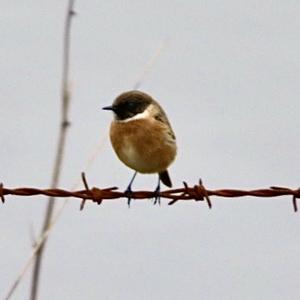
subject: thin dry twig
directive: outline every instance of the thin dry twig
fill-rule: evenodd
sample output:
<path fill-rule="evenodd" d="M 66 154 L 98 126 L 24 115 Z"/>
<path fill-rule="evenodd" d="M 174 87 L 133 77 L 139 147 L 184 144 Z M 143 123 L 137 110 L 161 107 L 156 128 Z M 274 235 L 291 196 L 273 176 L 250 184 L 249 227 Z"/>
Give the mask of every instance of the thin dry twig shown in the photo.
<path fill-rule="evenodd" d="M 167 41 L 165 40 L 161 42 L 159 46 L 154 53 L 148 62 L 143 69 L 142 73 L 140 74 L 133 87 L 133 89 L 139 89 L 143 82 L 145 78 L 148 74 L 156 62 L 158 58 L 161 54 L 162 52 L 165 48 L 167 44 Z"/>
<path fill-rule="evenodd" d="M 70 123 L 68 117 L 70 99 L 69 82 L 69 67 L 70 45 L 70 38 L 71 22 L 72 18 L 75 14 L 73 7 L 74 5 L 74 0 L 69 0 L 65 21 L 63 43 L 63 52 L 62 85 L 61 100 L 62 98 L 62 108 L 61 123 L 54 166 L 51 183 L 51 187 L 54 188 L 58 186 L 60 175 L 61 166 L 63 161 L 67 130 Z M 40 245 L 35 254 L 36 256 L 35 262 L 33 270 L 30 300 L 36 300 L 37 296 L 42 258 L 46 243 L 46 238 Z M 55 204 L 55 200 L 53 196 L 50 196 L 47 206 L 41 235 L 48 230 L 53 214 Z"/>
<path fill-rule="evenodd" d="M 171 200 L 167 205 L 172 205 L 179 201 L 186 201 L 190 200 L 201 201 L 206 201 L 209 208 L 212 208 L 211 196 L 215 196 L 229 198 L 233 198 L 249 196 L 256 197 L 269 197 L 292 196 L 293 206 L 295 212 L 297 212 L 297 206 L 296 199 L 300 197 L 300 188 L 294 189 L 283 187 L 275 187 L 273 186 L 269 188 L 250 190 L 228 189 L 224 189 L 210 190 L 205 188 L 201 180 L 200 179 L 199 183 L 191 187 L 184 181 L 184 188 L 171 189 L 160 192 L 160 197 Z M 117 190 L 117 187 L 101 188 L 93 187 L 91 190 L 88 186 L 86 178 L 83 173 L 82 179 L 85 186 L 85 190 L 70 191 L 59 189 L 53 189 L 21 188 L 10 189 L 3 187 L 1 191 L 0 197 L 4 197 L 6 195 L 28 196 L 41 195 L 56 197 L 71 197 L 81 199 L 85 202 L 88 200 L 100 204 L 105 200 L 114 200 L 122 198 L 127 198 L 126 193 Z M 132 198 L 138 200 L 143 200 L 156 197 L 155 191 L 133 191 L 131 195 Z M 81 203 L 81 209 L 83 209 L 83 205 Z"/>

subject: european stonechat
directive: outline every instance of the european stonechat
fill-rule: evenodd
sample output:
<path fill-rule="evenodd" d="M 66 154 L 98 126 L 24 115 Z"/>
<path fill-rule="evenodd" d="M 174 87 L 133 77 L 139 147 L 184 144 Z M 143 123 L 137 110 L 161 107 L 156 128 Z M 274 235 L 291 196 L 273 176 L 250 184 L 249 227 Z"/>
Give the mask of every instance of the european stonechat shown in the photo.
<path fill-rule="evenodd" d="M 135 171 L 135 172 L 125 192 L 128 194 L 128 204 L 130 204 L 131 186 L 137 173 L 158 173 L 159 178 L 157 187 L 155 191 L 156 195 L 154 203 L 159 202 L 160 180 L 167 186 L 171 188 L 172 184 L 167 169 L 175 158 L 177 150 L 175 136 L 165 112 L 159 104 L 149 95 L 141 91 L 133 90 L 121 94 L 116 98 L 111 106 L 105 107 L 102 109 L 114 111 L 114 118 L 110 127 L 110 137 L 111 143 L 119 159 L 126 165 Z"/>

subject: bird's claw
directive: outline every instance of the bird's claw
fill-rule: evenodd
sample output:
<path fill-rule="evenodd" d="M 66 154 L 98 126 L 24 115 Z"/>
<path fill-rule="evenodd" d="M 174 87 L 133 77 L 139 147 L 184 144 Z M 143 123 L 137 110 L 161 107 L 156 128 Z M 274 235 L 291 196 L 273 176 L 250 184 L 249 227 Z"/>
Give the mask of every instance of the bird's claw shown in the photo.
<path fill-rule="evenodd" d="M 160 195 L 160 185 L 158 185 L 155 190 L 154 193 L 154 203 L 152 204 L 156 205 L 158 202 L 159 206 L 161 204 Z"/>
<path fill-rule="evenodd" d="M 127 203 L 129 208 L 130 208 L 130 204 L 132 199 L 132 195 L 133 193 L 131 187 L 132 186 L 128 186 L 126 190 L 125 189 L 124 193 L 127 198 Z"/>

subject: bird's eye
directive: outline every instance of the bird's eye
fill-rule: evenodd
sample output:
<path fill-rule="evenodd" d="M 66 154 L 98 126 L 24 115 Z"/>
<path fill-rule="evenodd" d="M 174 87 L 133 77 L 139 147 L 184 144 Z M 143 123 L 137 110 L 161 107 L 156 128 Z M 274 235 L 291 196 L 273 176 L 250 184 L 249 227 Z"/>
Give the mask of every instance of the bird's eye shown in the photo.
<path fill-rule="evenodd" d="M 135 103 L 133 102 L 129 102 L 127 103 L 128 107 L 133 108 L 135 105 Z"/>
<path fill-rule="evenodd" d="M 129 101 L 127 104 L 127 108 L 130 110 L 132 110 L 136 108 L 136 103 L 134 102 Z"/>

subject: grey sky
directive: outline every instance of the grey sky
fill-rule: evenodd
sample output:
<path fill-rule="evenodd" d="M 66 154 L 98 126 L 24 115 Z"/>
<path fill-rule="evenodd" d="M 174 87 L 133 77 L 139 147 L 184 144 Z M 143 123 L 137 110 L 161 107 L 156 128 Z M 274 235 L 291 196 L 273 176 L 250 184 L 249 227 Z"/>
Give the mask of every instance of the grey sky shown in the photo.
<path fill-rule="evenodd" d="M 80 174 L 97 145 L 102 142 L 101 151 L 87 174 L 90 185 L 105 187 L 116 185 L 124 190 L 133 173 L 118 161 L 109 143 L 108 132 L 111 115 L 101 110 L 102 106 L 109 105 L 118 94 L 133 87 L 151 57 L 162 42 L 167 44 L 140 88 L 159 100 L 167 112 L 178 139 L 179 155 L 169 171 L 174 185 L 180 187 L 184 179 L 193 186 L 201 176 L 207 188 L 261 188 L 273 185 L 281 185 L 295 188 L 299 186 L 300 144 L 299 134 L 300 56 L 300 1 L 166 1 L 84 1 L 76 0 L 77 16 L 74 20 L 72 36 L 71 77 L 72 98 L 71 121 L 61 187 L 69 189 L 79 180 Z M 151 201 L 136 201 L 129 210 L 125 200 L 106 202 L 100 207 L 88 202 L 83 212 L 79 212 L 79 202 L 72 198 L 50 237 L 43 267 L 40 299 L 131 299 L 193 299 L 247 299 L 299 299 L 300 255 L 299 214 L 293 214 L 290 197 L 268 199 L 252 198 L 231 199 L 213 198 L 213 209 L 209 211 L 205 203 L 181 202 L 169 208 L 164 200 L 161 207 L 154 207 Z M 7 187 L 31 186 L 49 187 L 59 122 L 62 32 L 66 1 L 32 1 L 0 1 L 1 42 L 0 53 L 1 103 L 0 126 L 0 180 Z M 1 300 L 31 252 L 31 231 L 39 232 L 47 198 L 7 197 L 6 204 L 0 208 L 0 294 Z M 31 273 L 27 273 L 12 299 L 28 299 Z M 155 189 L 156 176 L 139 175 L 133 188 Z"/>

